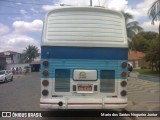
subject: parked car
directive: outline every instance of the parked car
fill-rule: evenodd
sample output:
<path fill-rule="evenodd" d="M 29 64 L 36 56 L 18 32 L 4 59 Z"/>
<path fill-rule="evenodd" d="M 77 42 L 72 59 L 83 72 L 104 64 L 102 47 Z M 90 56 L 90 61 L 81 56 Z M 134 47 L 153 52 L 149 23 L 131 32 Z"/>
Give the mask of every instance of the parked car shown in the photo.
<path fill-rule="evenodd" d="M 0 82 L 4 82 L 13 81 L 13 74 L 11 70 L 0 70 Z"/>
<path fill-rule="evenodd" d="M 31 68 L 30 66 L 25 66 L 23 70 L 22 69 L 23 73 L 27 73 L 30 72 Z"/>

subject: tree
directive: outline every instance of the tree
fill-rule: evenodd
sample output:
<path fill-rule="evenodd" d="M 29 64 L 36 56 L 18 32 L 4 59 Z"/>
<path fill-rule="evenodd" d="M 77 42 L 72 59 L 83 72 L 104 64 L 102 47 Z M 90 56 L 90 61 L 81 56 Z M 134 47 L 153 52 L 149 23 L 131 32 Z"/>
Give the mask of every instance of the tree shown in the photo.
<path fill-rule="evenodd" d="M 127 13 L 126 13 L 122 11 L 122 15 L 123 14 L 125 18 L 126 28 L 129 45 L 129 48 L 132 49 L 133 47 L 133 45 L 131 41 L 132 41 L 132 39 L 137 33 L 142 31 L 143 29 L 144 28 L 140 27 L 138 22 L 136 21 L 130 21 L 134 18 L 133 17 L 131 14 Z"/>
<path fill-rule="evenodd" d="M 27 47 L 25 48 L 27 49 L 25 49 L 23 54 L 25 61 L 30 63 L 41 54 L 38 53 L 38 48 L 36 46 L 30 45 Z"/>
<path fill-rule="evenodd" d="M 155 39 L 157 39 L 158 35 L 156 32 L 148 31 L 149 32 L 144 31 L 142 32 L 140 32 L 133 37 L 132 39 L 132 43 L 133 45 L 132 50 L 138 51 L 145 52 L 148 50 L 150 42 Z"/>
<path fill-rule="evenodd" d="M 160 0 L 156 0 L 155 3 L 154 1 L 152 5 L 148 11 L 149 18 L 153 19 L 152 20 L 152 24 L 154 24 L 155 21 L 160 21 L 160 4 Z M 160 22 L 159 23 L 159 38 L 160 36 Z"/>
<path fill-rule="evenodd" d="M 153 67 L 157 68 L 156 69 L 157 72 L 159 70 L 160 73 L 160 53 L 159 55 L 160 51 L 159 47 L 160 43 L 160 39 L 158 38 L 157 38 L 155 39 L 150 42 L 148 51 L 146 53 L 145 60 L 149 62 L 151 62 L 152 71 L 153 71 Z"/>

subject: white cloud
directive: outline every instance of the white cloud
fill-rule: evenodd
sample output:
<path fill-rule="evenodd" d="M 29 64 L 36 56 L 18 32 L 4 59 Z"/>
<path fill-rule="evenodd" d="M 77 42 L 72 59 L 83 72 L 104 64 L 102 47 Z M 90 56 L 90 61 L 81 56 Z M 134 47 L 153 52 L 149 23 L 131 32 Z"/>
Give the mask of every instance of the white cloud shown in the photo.
<path fill-rule="evenodd" d="M 19 33 L 28 32 L 41 31 L 42 30 L 43 22 L 42 20 L 37 19 L 31 22 L 20 21 L 16 21 L 12 24 L 13 28 L 14 26 L 15 32 Z"/>
<path fill-rule="evenodd" d="M 22 3 L 18 2 L 19 3 L 15 3 L 18 5 L 22 5 Z"/>
<path fill-rule="evenodd" d="M 19 21 L 17 21 L 13 22 L 12 27 L 13 25 L 14 30 L 9 33 L 8 33 L 10 29 L 6 26 L 2 24 L 0 24 L 0 33 L 1 37 L 0 42 L 0 51 L 5 51 L 10 50 L 18 52 L 23 52 L 23 51 L 29 44 L 32 45 L 37 46 L 40 50 L 40 40 L 38 40 L 34 38 L 24 34 L 28 32 L 33 32 L 38 31 L 39 33 L 42 29 L 43 23 L 41 20 L 35 20 L 31 22 Z M 3 34 L 6 33 L 8 34 Z"/>
<path fill-rule="evenodd" d="M 60 7 L 60 4 L 63 4 L 67 6 L 68 5 L 69 5 L 73 6 L 71 5 L 76 6 L 74 5 L 79 6 L 89 6 L 90 4 L 90 0 L 73 0 L 75 1 L 71 0 L 59 0 L 58 2 L 52 5 L 43 5 L 42 8 L 43 10 L 48 11 L 55 8 Z M 95 5 L 99 5 L 99 2 L 102 6 L 102 2 L 103 4 L 105 0 L 93 0 L 93 7 Z"/>
<path fill-rule="evenodd" d="M 20 13 L 23 15 L 27 14 L 27 11 L 23 9 L 22 10 L 21 8 Z"/>
<path fill-rule="evenodd" d="M 108 2 L 106 2 L 105 6 L 110 9 L 119 10 L 120 11 L 126 8 L 128 3 L 128 1 L 126 0 L 108 0 Z"/>
<path fill-rule="evenodd" d="M 144 23 L 140 25 L 144 28 L 145 31 L 154 31 L 158 33 L 159 23 L 157 22 L 156 21 L 154 25 L 150 23 L 152 22 L 150 21 L 146 21 L 148 22 L 144 22 Z"/>
<path fill-rule="evenodd" d="M 44 5 L 42 6 L 43 10 L 47 11 L 57 8 L 62 7 L 59 5 L 63 4 L 67 6 L 67 5 L 70 6 L 70 5 L 73 6 L 71 5 L 75 6 L 73 5 L 82 6 L 80 5 L 85 6 L 89 5 L 89 0 L 73 0 L 75 1 L 67 0 L 59 0 L 56 4 L 50 5 Z"/>
<path fill-rule="evenodd" d="M 155 0 L 145 0 L 135 6 L 134 8 L 128 7 L 127 7 L 125 11 L 128 12 L 134 16 L 135 16 L 135 19 L 139 19 L 143 17 L 146 17 L 149 9 Z"/>
<path fill-rule="evenodd" d="M 12 33 L 1 37 L 1 42 L 0 51 L 5 51 L 10 50 L 18 52 L 22 52 L 29 44 L 31 45 L 38 46 L 36 47 L 40 48 L 40 43 L 38 41 L 31 37 L 25 35 Z"/>
<path fill-rule="evenodd" d="M 104 6 L 110 9 L 118 10 L 122 10 L 122 9 L 126 8 L 126 7 L 128 3 L 128 1 L 126 0 L 92 0 L 92 6 L 97 6 L 101 5 L 99 6 Z M 89 6 L 90 4 L 90 0 L 73 0 L 75 1 L 67 0 L 59 0 L 56 4 L 52 5 L 44 5 L 42 6 L 43 10 L 48 11 L 57 7 L 58 6 L 60 6 L 60 4 L 72 5 L 81 6 Z"/>
<path fill-rule="evenodd" d="M 9 28 L 9 27 L 5 25 L 0 23 L 0 35 L 2 35 L 8 33 L 10 29 Z"/>
<path fill-rule="evenodd" d="M 39 11 L 34 9 L 35 8 L 30 8 L 30 10 L 34 13 L 39 13 Z"/>

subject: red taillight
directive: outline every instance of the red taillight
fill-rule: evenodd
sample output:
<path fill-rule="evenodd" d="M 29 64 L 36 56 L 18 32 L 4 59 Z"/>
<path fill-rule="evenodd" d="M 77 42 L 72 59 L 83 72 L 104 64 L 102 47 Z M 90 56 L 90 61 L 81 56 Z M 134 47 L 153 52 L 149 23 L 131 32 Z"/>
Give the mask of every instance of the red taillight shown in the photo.
<path fill-rule="evenodd" d="M 121 65 L 122 68 L 126 68 L 127 67 L 127 63 L 125 62 L 124 61 Z"/>
<path fill-rule="evenodd" d="M 121 84 L 122 87 L 126 87 L 127 83 L 126 81 L 122 81 Z"/>
<path fill-rule="evenodd" d="M 43 96 L 47 96 L 49 92 L 47 91 L 49 90 L 43 90 L 42 93 Z"/>
<path fill-rule="evenodd" d="M 49 74 L 47 70 L 44 70 L 43 73 L 44 76 L 48 76 L 48 74 Z"/>
<path fill-rule="evenodd" d="M 43 66 L 47 67 L 49 64 L 49 62 L 47 61 L 43 61 Z"/>
<path fill-rule="evenodd" d="M 123 71 L 121 74 L 122 77 L 126 77 L 127 75 L 127 73 Z"/>
<path fill-rule="evenodd" d="M 47 80 L 43 80 L 42 82 L 43 86 L 48 86 L 49 85 L 49 81 Z"/>

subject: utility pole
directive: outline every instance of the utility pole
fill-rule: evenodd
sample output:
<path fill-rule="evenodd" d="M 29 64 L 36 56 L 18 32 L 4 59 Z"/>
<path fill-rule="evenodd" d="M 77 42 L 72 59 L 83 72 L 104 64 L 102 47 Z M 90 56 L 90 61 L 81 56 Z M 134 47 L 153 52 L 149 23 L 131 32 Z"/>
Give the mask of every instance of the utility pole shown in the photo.
<path fill-rule="evenodd" d="M 90 0 L 90 6 L 92 6 L 92 0 Z"/>

